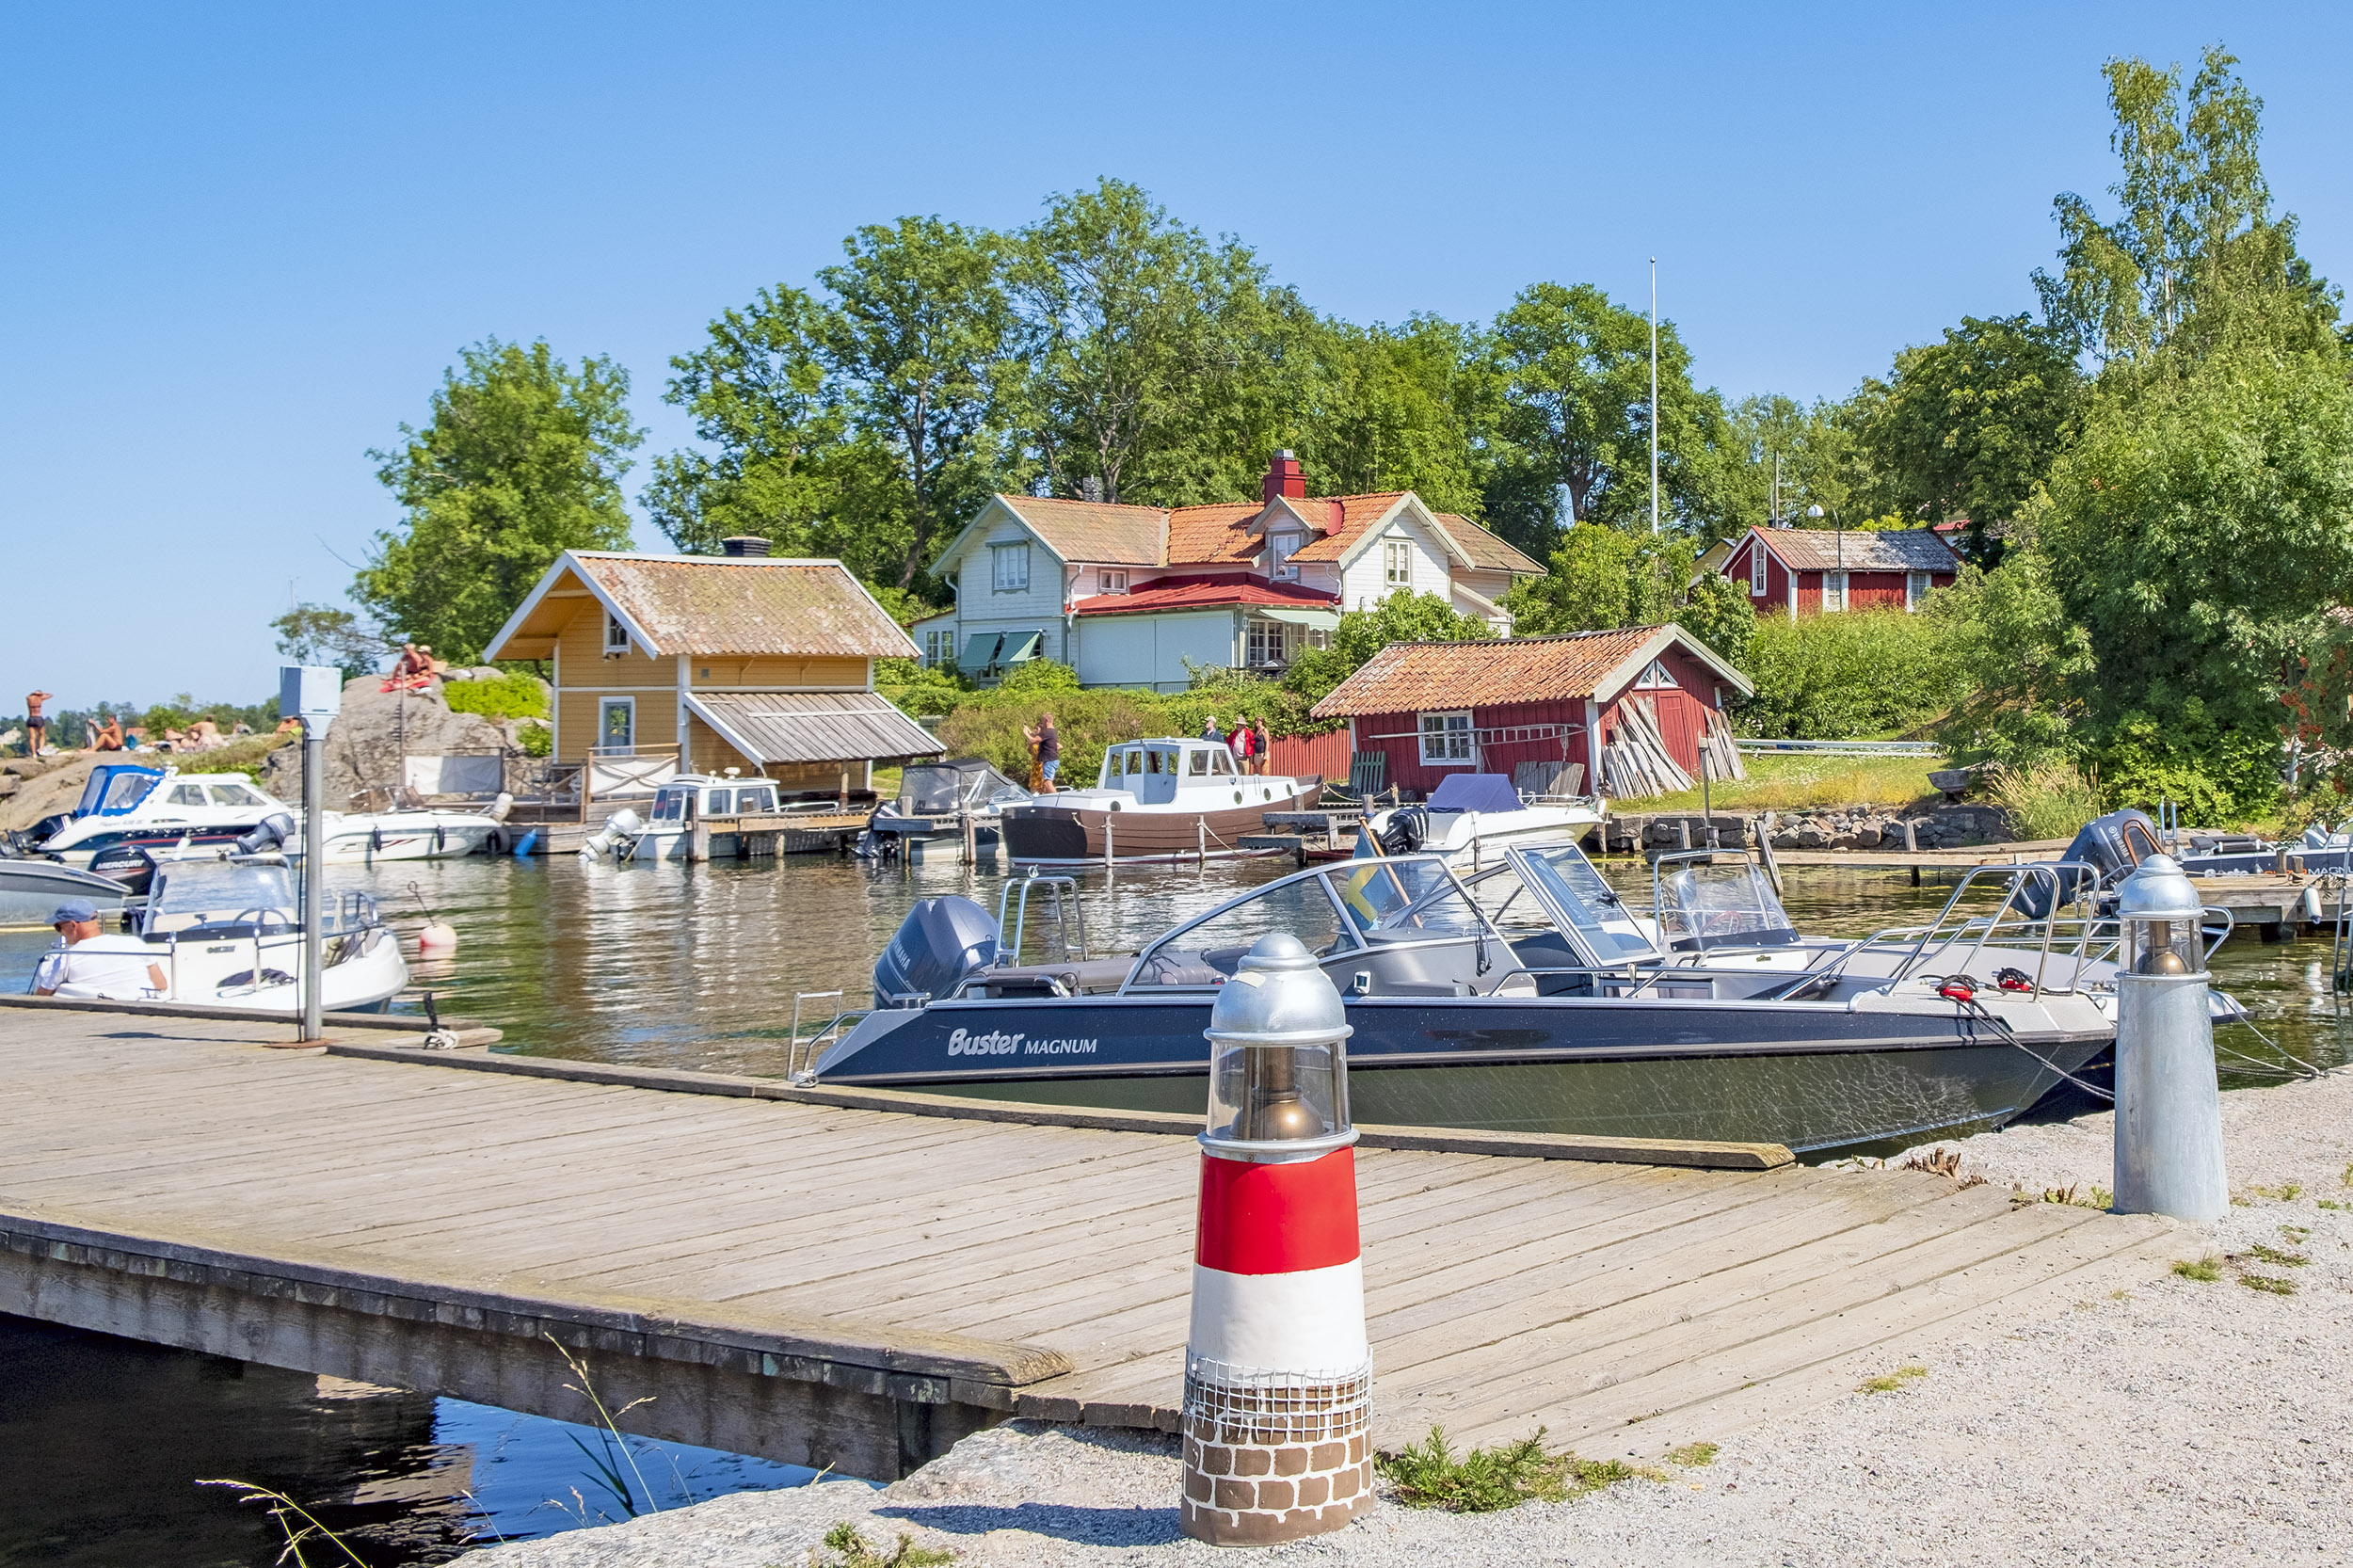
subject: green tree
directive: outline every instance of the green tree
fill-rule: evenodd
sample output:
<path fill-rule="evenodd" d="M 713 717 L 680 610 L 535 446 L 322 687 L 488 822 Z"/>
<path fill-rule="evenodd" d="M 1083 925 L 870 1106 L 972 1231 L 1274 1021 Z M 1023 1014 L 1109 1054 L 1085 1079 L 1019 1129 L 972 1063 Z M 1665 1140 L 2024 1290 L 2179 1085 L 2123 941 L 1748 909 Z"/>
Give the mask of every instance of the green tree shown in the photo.
<path fill-rule="evenodd" d="M 1493 371 L 1500 384 L 1500 432 L 1514 458 L 1499 475 L 1488 508 L 1507 536 L 1542 557 L 1558 542 L 1555 521 L 1647 525 L 1650 513 L 1650 326 L 1647 316 L 1617 306 L 1596 286 L 1539 283 L 1522 291 L 1496 321 L 1491 338 Z M 1725 435 L 1721 397 L 1692 387 L 1689 354 L 1672 323 L 1661 321 L 1657 336 L 1661 524 L 1705 526 L 1715 513 L 1716 454 Z M 1564 491 L 1566 518 L 1553 497 Z"/>
<path fill-rule="evenodd" d="M 2121 179 L 2109 188 L 2120 206 L 2116 219 L 2103 223 L 2084 198 L 2064 192 L 2053 202 L 2062 239 L 2058 273 L 2034 273 L 2046 318 L 2105 364 L 2142 365 L 2169 345 L 2202 353 L 2232 344 L 2260 344 L 2296 353 L 2331 346 L 2338 296 L 2296 252 L 2294 216 L 2274 217 L 2259 157 L 2261 103 L 2233 72 L 2238 60 L 2217 45 L 2209 48 L 2185 92 L 2178 66 L 2160 71 L 2142 58 L 2112 59 L 2103 68 L 2114 120 L 2111 143 L 2122 165 Z"/>
<path fill-rule="evenodd" d="M 1398 328 L 1321 321 L 1310 344 L 1300 407 L 1288 423 L 1289 440 L 1273 442 L 1297 450 L 1312 494 L 1355 494 L 1412 489 L 1434 510 L 1480 518 L 1483 509 L 1482 486 L 1492 461 L 1485 435 L 1497 406 L 1478 332 L 1431 315 L 1417 315 Z"/>
<path fill-rule="evenodd" d="M 368 627 L 350 610 L 302 602 L 270 622 L 280 653 L 300 664 L 338 666 L 346 680 L 376 670 L 397 645 Z"/>
<path fill-rule="evenodd" d="M 429 418 L 422 430 L 402 424 L 399 446 L 368 454 L 407 515 L 397 530 L 379 533 L 351 593 L 392 636 L 428 644 L 452 662 L 471 663 L 557 556 L 567 549 L 621 549 L 630 546 L 629 520 L 619 483 L 644 433 L 630 423 L 626 369 L 604 357 L 585 357 L 575 371 L 540 341 L 526 347 L 489 339 L 464 350 L 431 398 Z"/>
<path fill-rule="evenodd" d="M 1495 636 L 1493 629 L 1480 619 L 1458 613 L 1441 595 L 1398 588 L 1367 609 L 1344 611 L 1325 648 L 1304 649 L 1284 673 L 1283 686 L 1301 695 L 1309 705 L 1320 700 L 1383 648 L 1396 642 L 1472 640 Z"/>
<path fill-rule="evenodd" d="M 1744 399 L 1727 408 L 1715 479 L 1711 535 L 1720 538 L 1775 521 L 1775 473 L 1779 472 L 1778 517 L 1812 524 L 1806 516 L 1809 506 L 1821 505 L 1826 525 L 1851 520 L 1868 506 L 1873 488 L 1856 435 L 1857 404 L 1833 405 L 1818 400 L 1810 407 L 1780 394 L 1760 394 Z"/>
<path fill-rule="evenodd" d="M 1968 518 L 1967 553 L 1982 562 L 1999 558 L 1992 530 L 2015 519 L 2048 472 L 2084 388 L 2070 334 L 2020 316 L 1984 320 L 1967 316 L 1939 343 L 1906 349 L 1897 354 L 1889 383 L 1858 399 L 1860 440 L 1879 481 L 1872 503 L 1915 522 Z"/>
<path fill-rule="evenodd" d="M 1705 572 L 1691 582 L 1686 601 L 1671 617 L 1737 668 L 1745 668 L 1756 632 L 1757 617 L 1746 586 L 1714 572 Z"/>
<path fill-rule="evenodd" d="M 1538 635 L 1663 624 L 1676 619 L 1687 602 L 1696 566 L 1693 543 L 1687 536 L 1587 525 L 1574 528 L 1551 557 L 1547 576 L 1520 580 L 1504 601 L 1514 616 L 1514 634 Z"/>

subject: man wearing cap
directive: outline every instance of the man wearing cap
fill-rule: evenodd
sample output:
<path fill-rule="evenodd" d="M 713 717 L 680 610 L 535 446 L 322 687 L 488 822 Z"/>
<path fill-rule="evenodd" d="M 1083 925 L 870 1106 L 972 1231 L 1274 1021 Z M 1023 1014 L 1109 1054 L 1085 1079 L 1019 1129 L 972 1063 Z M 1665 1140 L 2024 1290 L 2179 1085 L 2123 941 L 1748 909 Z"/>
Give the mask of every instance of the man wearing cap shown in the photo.
<path fill-rule="evenodd" d="M 132 952 L 114 947 L 82 948 L 102 935 L 97 908 L 88 900 L 71 900 L 56 908 L 52 922 L 61 941 L 40 958 L 32 982 L 33 995 L 49 996 L 71 984 L 78 996 L 130 1000 L 168 990 L 168 983 L 160 965 L 147 959 L 144 944 Z"/>

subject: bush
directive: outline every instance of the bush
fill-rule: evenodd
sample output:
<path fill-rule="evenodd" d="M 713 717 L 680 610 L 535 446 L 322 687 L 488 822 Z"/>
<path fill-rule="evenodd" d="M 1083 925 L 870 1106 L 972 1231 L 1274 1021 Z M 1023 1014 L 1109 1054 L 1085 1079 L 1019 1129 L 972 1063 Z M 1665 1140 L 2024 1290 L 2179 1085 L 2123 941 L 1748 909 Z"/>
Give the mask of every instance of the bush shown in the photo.
<path fill-rule="evenodd" d="M 2097 785 L 2069 762 L 2054 760 L 2027 766 L 2003 766 L 1994 772 L 1989 793 L 2009 817 L 2013 830 L 2025 840 L 2068 840 L 2105 809 Z"/>
<path fill-rule="evenodd" d="M 526 721 L 517 726 L 517 744 L 524 755 L 536 758 L 545 758 L 552 755 L 553 728 L 546 723 Z"/>
<path fill-rule="evenodd" d="M 1759 620 L 1743 670 L 1757 689 L 1738 709 L 1739 723 L 1752 734 L 1796 739 L 1852 739 L 1911 728 L 1949 710 L 1968 690 L 1965 676 L 1946 646 L 1946 629 L 1938 616 L 1885 610 Z"/>
<path fill-rule="evenodd" d="M 533 676 L 510 673 L 491 679 L 442 682 L 441 695 L 452 712 L 472 713 L 494 721 L 514 718 L 547 718 L 549 712 L 547 688 Z"/>
<path fill-rule="evenodd" d="M 925 666 L 911 659 L 876 660 L 873 678 L 876 691 L 909 715 L 919 717 L 939 717 L 952 712 L 976 689 L 952 667 Z"/>
<path fill-rule="evenodd" d="M 1112 689 L 1055 691 L 1044 701 L 1039 694 L 1002 688 L 972 695 L 945 717 L 937 732 L 952 755 L 984 757 L 1015 779 L 1027 782 L 1030 754 L 1022 730 L 1048 710 L 1054 713 L 1061 740 L 1062 780 L 1069 785 L 1092 784 L 1109 745 L 1168 732 L 1154 693 Z"/>

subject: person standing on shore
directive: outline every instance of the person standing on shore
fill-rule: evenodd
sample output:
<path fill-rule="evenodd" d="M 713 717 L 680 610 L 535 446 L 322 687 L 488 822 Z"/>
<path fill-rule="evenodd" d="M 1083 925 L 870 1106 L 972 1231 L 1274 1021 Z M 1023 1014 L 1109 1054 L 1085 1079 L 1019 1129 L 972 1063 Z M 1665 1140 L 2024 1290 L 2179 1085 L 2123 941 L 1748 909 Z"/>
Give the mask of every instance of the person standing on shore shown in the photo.
<path fill-rule="evenodd" d="M 1054 716 L 1048 712 L 1041 714 L 1037 733 L 1037 757 L 1044 793 L 1057 792 L 1056 776 L 1058 772 L 1060 756 L 1059 734 Z"/>
<path fill-rule="evenodd" d="M 27 756 L 37 758 L 42 754 L 48 723 L 43 712 L 43 704 L 55 695 L 36 689 L 26 696 L 26 722 Z"/>
<path fill-rule="evenodd" d="M 1268 770 L 1268 756 L 1271 746 L 1271 737 L 1264 719 L 1260 718 L 1254 723 L 1255 738 L 1253 752 L 1256 772 L 1263 776 Z"/>

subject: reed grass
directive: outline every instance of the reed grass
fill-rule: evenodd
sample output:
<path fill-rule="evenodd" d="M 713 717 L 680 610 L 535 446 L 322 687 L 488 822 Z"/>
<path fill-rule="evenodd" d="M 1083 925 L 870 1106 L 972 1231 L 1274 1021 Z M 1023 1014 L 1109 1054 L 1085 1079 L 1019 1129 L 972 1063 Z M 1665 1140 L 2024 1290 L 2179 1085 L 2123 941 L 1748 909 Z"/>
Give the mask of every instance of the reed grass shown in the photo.
<path fill-rule="evenodd" d="M 1993 803 L 2004 808 L 2017 836 L 2029 840 L 2072 839 L 2087 823 L 2103 814 L 2105 805 L 2095 782 L 2070 763 L 2053 760 L 2024 767 L 2007 766 L 1993 771 L 1988 792 Z"/>
<path fill-rule="evenodd" d="M 303 1549 L 307 1543 L 317 1542 L 330 1545 L 340 1557 L 325 1560 L 346 1562 L 360 1568 L 370 1567 L 348 1544 L 286 1494 L 243 1480 L 225 1479 L 198 1480 L 197 1486 L 236 1488 L 240 1503 L 267 1503 L 269 1515 L 284 1534 L 285 1544 L 277 1561 L 295 1564 L 295 1568 L 310 1568 L 310 1560 Z"/>

